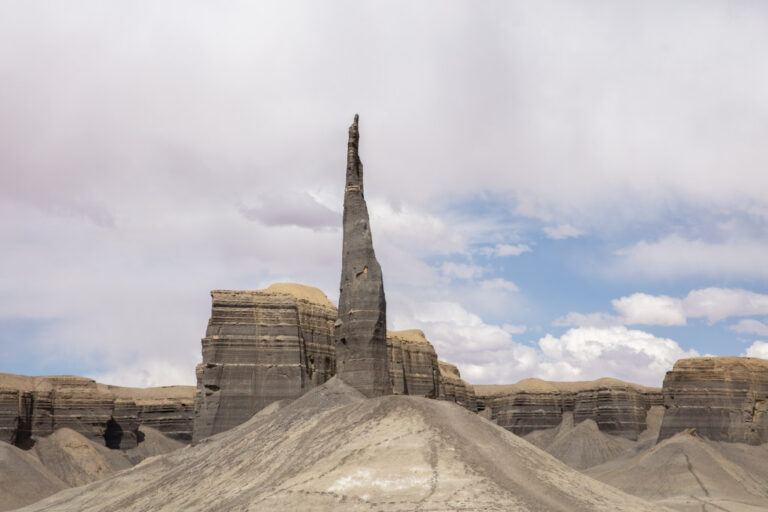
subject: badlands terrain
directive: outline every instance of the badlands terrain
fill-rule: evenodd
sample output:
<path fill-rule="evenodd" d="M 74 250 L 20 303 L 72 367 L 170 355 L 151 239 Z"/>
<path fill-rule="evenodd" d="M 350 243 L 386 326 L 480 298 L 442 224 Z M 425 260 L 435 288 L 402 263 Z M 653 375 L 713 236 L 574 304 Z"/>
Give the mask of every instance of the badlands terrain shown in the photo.
<path fill-rule="evenodd" d="M 242 424 L 191 444 L 168 437 L 155 428 L 139 424 L 136 447 L 107 449 L 104 437 L 87 437 L 70 426 L 88 434 L 100 420 L 83 408 L 78 411 L 90 424 L 72 422 L 71 410 L 54 409 L 54 424 L 60 411 L 68 424 L 47 435 L 32 435 L 26 450 L 5 441 L 0 446 L 0 510 L 58 511 L 153 510 L 488 510 L 760 511 L 768 509 L 768 443 L 731 442 L 728 438 L 743 435 L 743 407 L 735 406 L 755 395 L 768 370 L 768 361 L 742 358 L 701 358 L 680 361 L 667 377 L 664 389 L 647 388 L 609 379 L 571 384 L 528 379 L 511 386 L 472 386 L 462 381 L 454 367 L 441 378 L 476 394 L 472 401 L 488 404 L 481 410 L 457 403 L 456 395 L 431 398 L 398 394 L 368 399 L 336 377 L 296 398 L 272 402 Z M 690 426 L 658 442 L 665 416 L 677 420 L 659 400 L 671 402 L 670 389 L 676 393 L 675 402 L 710 400 L 704 416 L 694 407 L 685 415 L 704 432 L 713 428 L 712 419 L 728 415 L 729 424 L 719 424 L 720 440 L 709 439 Z M 164 409 L 166 417 L 178 418 L 177 399 L 184 391 L 191 398 L 191 388 L 136 390 L 138 395 L 153 395 L 154 405 Z M 104 407 L 103 385 L 84 386 L 94 395 L 80 394 L 77 403 Z M 72 408 L 72 390 L 62 386 L 55 395 Z M 5 375 L 3 391 L 7 393 L 10 384 L 29 383 L 27 378 Z M 432 346 L 410 331 L 407 335 L 422 353 Z M 172 420 L 175 433 L 194 422 L 188 414 L 186 420 Z M 499 424 L 526 425 L 520 437 Z M 693 384 L 681 398 L 680 372 Z M 765 428 L 765 417 L 746 428 Z M 121 396 L 127 397 L 130 388 L 121 388 Z M 161 400 L 163 391 L 173 398 Z"/>
<path fill-rule="evenodd" d="M 340 305 L 337 309 L 319 289 L 284 282 L 262 290 L 213 290 L 211 316 L 202 342 L 202 361 L 196 368 L 197 386 L 135 389 L 110 386 L 75 376 L 31 377 L 0 374 L 0 510 L 52 511 L 415 511 L 623 512 L 697 511 L 755 512 L 768 510 L 768 361 L 754 358 L 708 357 L 678 360 L 658 389 L 610 379 L 566 383 L 527 379 L 512 385 L 474 386 L 463 380 L 458 367 L 441 360 L 421 330 L 388 331 L 382 271 L 374 253 L 358 149 L 358 116 L 349 129 L 344 207 Z"/>

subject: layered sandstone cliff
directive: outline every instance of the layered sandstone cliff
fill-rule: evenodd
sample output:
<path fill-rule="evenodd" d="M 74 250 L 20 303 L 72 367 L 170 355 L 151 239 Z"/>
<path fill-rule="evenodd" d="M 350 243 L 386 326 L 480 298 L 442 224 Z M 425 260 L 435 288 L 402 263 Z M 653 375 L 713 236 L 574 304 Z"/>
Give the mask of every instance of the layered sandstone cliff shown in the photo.
<path fill-rule="evenodd" d="M 452 401 L 471 411 L 478 412 L 478 404 L 476 399 L 475 390 L 473 386 L 462 379 L 459 370 L 455 365 L 441 361 L 439 361 L 440 381 L 440 386 L 439 399 L 443 400 Z"/>
<path fill-rule="evenodd" d="M 553 428 L 561 424 L 564 412 L 572 412 L 575 424 L 588 419 L 594 420 L 600 431 L 634 440 L 647 428 L 646 417 L 649 408 L 662 403 L 661 390 L 628 383 L 613 379 L 605 378 L 587 382 L 550 382 L 537 379 L 526 379 L 514 385 L 489 385 L 475 386 L 478 402 L 485 408 L 490 410 L 490 417 L 503 427 L 519 435 L 524 435 L 532 431 Z"/>
<path fill-rule="evenodd" d="M 336 309 L 319 289 L 297 284 L 276 284 L 264 290 L 248 291 L 212 290 L 212 311 L 205 337 L 202 341 L 203 362 L 197 368 L 197 389 L 195 409 L 194 438 L 199 439 L 231 428 L 249 419 L 253 414 L 274 401 L 297 398 L 307 391 L 329 379 L 335 372 L 335 353 L 333 343 L 333 325 L 336 320 Z"/>
<path fill-rule="evenodd" d="M 393 392 L 397 394 L 424 396 L 430 398 L 436 398 L 440 392 L 440 374 L 436 352 L 421 330 L 407 330 L 403 331 L 387 331 L 387 346 L 389 357 L 389 369 Z"/>
<path fill-rule="evenodd" d="M 768 442 L 768 360 L 753 358 L 727 357 L 701 357 L 680 360 L 675 363 L 673 370 L 667 373 L 663 384 L 664 404 L 666 409 L 659 437 L 660 442 L 688 428 L 693 428 L 698 435 L 712 440 L 745 443 L 755 445 Z"/>
<path fill-rule="evenodd" d="M 139 425 L 152 426 L 170 438 L 185 441 L 191 440 L 194 399 L 194 388 L 187 386 L 173 386 L 147 389 L 118 387 L 98 383 L 91 379 L 73 376 L 30 377 L 6 374 L 0 374 L 0 440 L 21 446 L 29 445 L 31 437 L 46 437 L 61 428 L 69 428 L 91 439 L 96 440 L 111 448 L 126 449 L 136 447 L 140 440 Z"/>

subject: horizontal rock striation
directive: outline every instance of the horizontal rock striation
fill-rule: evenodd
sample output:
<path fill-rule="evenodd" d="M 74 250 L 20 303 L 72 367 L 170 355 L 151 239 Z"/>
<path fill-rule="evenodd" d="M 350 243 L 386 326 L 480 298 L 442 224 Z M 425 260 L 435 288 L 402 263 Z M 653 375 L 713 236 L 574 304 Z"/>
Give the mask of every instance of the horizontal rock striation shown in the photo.
<path fill-rule="evenodd" d="M 191 441 L 194 400 L 194 387 L 174 386 L 147 389 L 118 387 L 98 383 L 91 379 L 73 376 L 30 377 L 6 374 L 0 374 L 0 440 L 24 447 L 32 444 L 31 438 L 48 436 L 61 428 L 69 428 L 92 440 L 96 440 L 111 448 L 127 449 L 135 447 L 140 440 L 139 426 L 143 424 L 154 427 L 166 435 L 178 440 Z"/>
<path fill-rule="evenodd" d="M 694 428 L 697 434 L 712 440 L 743 443 L 756 445 L 768 442 L 768 360 L 753 358 L 727 357 L 701 357 L 678 360 L 671 371 L 666 374 L 663 387 L 664 404 L 666 408 L 658 441 L 670 438 L 683 430 Z"/>
<path fill-rule="evenodd" d="M 527 379 L 513 385 L 490 385 L 474 386 L 478 401 L 482 407 L 490 409 L 490 417 L 500 425 L 518 435 L 524 435 L 533 431 L 558 427 L 562 421 L 564 412 L 572 412 L 576 424 L 588 419 L 594 420 L 600 431 L 635 440 L 647 427 L 646 418 L 649 408 L 662 403 L 661 390 L 628 383 L 613 379 L 605 378 L 589 382 L 549 382 L 537 379 Z"/>
<path fill-rule="evenodd" d="M 421 330 L 407 330 L 403 331 L 387 331 L 387 346 L 389 358 L 389 370 L 393 393 L 437 398 L 440 387 L 440 376 L 437 355 L 433 347 L 425 337 Z"/>
<path fill-rule="evenodd" d="M 202 341 L 203 362 L 197 368 L 197 387 L 194 428 L 195 440 L 229 429 L 246 421 L 255 413 L 272 402 L 285 399 L 294 399 L 333 376 L 335 372 L 335 358 L 333 325 L 337 318 L 336 309 L 319 289 L 297 284 L 276 284 L 263 291 L 212 290 L 212 311 L 205 337 Z"/>
<path fill-rule="evenodd" d="M 476 399 L 474 387 L 462 379 L 459 370 L 455 365 L 441 361 L 439 361 L 440 381 L 440 386 L 439 399 L 448 401 L 452 401 L 473 412 L 478 412 L 478 404 Z"/>

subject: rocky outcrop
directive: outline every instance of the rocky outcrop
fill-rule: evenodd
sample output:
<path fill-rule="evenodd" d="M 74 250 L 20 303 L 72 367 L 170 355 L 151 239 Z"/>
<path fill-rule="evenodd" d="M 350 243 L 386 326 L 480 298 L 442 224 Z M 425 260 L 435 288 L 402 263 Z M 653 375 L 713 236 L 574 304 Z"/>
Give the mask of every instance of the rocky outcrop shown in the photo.
<path fill-rule="evenodd" d="M 186 441 L 191 440 L 194 399 L 194 387 L 176 386 L 143 389 L 112 386 L 98 383 L 89 378 L 70 376 L 28 377 L 0 373 L 0 440 L 24 447 L 32 444 L 31 437 L 42 437 L 50 435 L 60 428 L 69 428 L 90 439 L 98 441 L 110 448 L 126 449 L 135 447 L 140 440 L 139 426 L 143 424 L 154 427 L 171 438 Z"/>
<path fill-rule="evenodd" d="M 712 440 L 745 443 L 755 445 L 768 442 L 768 360 L 753 358 L 727 357 L 700 357 L 680 360 L 675 363 L 673 370 L 667 373 L 663 385 L 665 412 L 659 437 L 659 441 L 669 438 L 686 429 L 693 428 L 698 435 Z"/>
<path fill-rule="evenodd" d="M 333 325 L 336 319 L 336 309 L 319 289 L 296 284 L 275 284 L 264 290 L 248 291 L 218 290 L 212 291 L 212 311 L 205 337 L 202 341 L 203 362 L 197 368 L 197 390 L 195 408 L 194 435 L 195 440 L 229 429 L 249 419 L 253 414 L 274 401 L 296 398 L 315 386 L 323 383 L 335 374 L 335 352 L 333 344 Z"/>
<path fill-rule="evenodd" d="M 368 397 L 380 396 L 392 393 L 388 364 L 386 337 L 386 305 L 381 268 L 374 254 L 368 213 L 363 187 L 363 166 L 358 154 L 359 136 L 357 114 L 349 129 L 343 223 L 342 265 L 338 317 L 335 328 L 336 366 L 337 375 L 345 382 Z"/>
<path fill-rule="evenodd" d="M 440 393 L 440 374 L 436 352 L 421 330 L 406 330 L 404 331 L 388 331 L 387 336 L 387 346 L 389 357 L 389 365 L 390 377 L 394 394 L 402 394 L 422 396 L 435 399 Z"/>
<path fill-rule="evenodd" d="M 478 407 L 474 387 L 462 379 L 459 370 L 455 365 L 441 361 L 439 361 L 440 382 L 439 387 L 439 400 L 452 401 L 473 412 L 478 412 Z"/>
<path fill-rule="evenodd" d="M 335 378 L 279 409 L 257 414 L 251 421 L 195 446 L 165 455 L 109 478 L 62 493 L 26 510 L 31 511 L 126 512 L 154 511 L 225 512 L 236 510 L 282 511 L 397 512 L 420 510 L 590 512 L 660 512 L 665 507 L 645 502 L 597 482 L 568 467 L 513 434 L 447 402 L 403 396 L 387 396 L 368 399 Z"/>
<path fill-rule="evenodd" d="M 628 383 L 613 379 L 604 378 L 589 382 L 549 382 L 537 379 L 527 379 L 513 385 L 492 385 L 474 386 L 478 401 L 482 406 L 491 410 L 490 415 L 499 425 L 519 435 L 524 435 L 532 431 L 554 428 L 561 424 L 564 412 L 572 412 L 576 424 L 588 419 L 594 420 L 600 431 L 634 440 L 647 428 L 646 420 L 647 412 L 651 407 L 662 403 L 661 390 Z"/>

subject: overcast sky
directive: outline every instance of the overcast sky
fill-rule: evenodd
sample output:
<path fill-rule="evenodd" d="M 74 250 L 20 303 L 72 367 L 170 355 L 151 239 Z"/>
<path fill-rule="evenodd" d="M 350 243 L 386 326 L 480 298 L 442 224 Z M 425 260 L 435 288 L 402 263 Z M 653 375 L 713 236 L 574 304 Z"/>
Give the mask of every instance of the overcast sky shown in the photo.
<path fill-rule="evenodd" d="M 210 308 L 210 289 L 257 289 L 282 280 L 319 286 L 335 302 L 338 297 L 347 126 L 360 113 L 361 148 L 374 243 L 384 273 L 389 329 L 422 328 L 442 359 L 457 364 L 466 380 L 476 383 L 511 383 L 526 377 L 580 381 L 607 376 L 658 386 L 676 359 L 703 354 L 768 356 L 768 4 L 756 1 L 406 2 L 43 2 L 0 0 L 0 371 L 24 374 L 78 374 L 121 385 L 192 384 Z"/>

